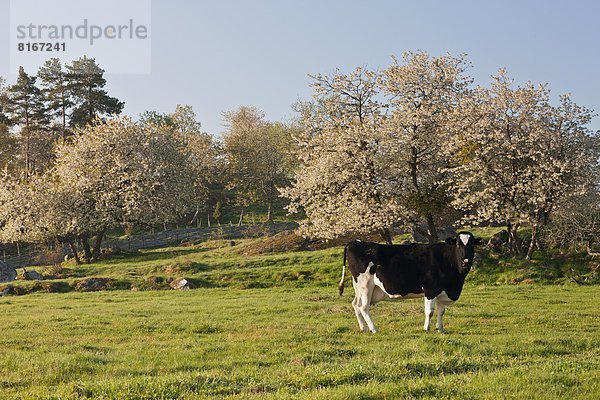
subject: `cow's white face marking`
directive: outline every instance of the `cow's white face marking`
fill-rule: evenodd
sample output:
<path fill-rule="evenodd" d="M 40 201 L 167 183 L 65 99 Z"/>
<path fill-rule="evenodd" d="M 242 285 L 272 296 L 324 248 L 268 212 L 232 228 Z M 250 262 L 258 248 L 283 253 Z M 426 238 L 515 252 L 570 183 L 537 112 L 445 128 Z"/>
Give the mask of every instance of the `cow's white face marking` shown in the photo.
<path fill-rule="evenodd" d="M 460 234 L 459 236 L 461 241 L 462 241 L 465 246 L 466 246 L 470 238 L 470 235 L 468 234 Z"/>

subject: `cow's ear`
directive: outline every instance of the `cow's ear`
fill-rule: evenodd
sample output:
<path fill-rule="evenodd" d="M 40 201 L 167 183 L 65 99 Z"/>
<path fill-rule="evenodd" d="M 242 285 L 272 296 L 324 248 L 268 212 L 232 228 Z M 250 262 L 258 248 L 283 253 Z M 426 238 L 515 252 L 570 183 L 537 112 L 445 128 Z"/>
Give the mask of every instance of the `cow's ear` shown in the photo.
<path fill-rule="evenodd" d="M 457 239 L 455 238 L 450 237 L 446 239 L 445 242 L 446 243 L 450 245 L 456 245 L 457 241 Z"/>
<path fill-rule="evenodd" d="M 474 241 L 475 245 L 481 245 L 482 243 L 482 239 L 480 238 L 474 238 Z"/>

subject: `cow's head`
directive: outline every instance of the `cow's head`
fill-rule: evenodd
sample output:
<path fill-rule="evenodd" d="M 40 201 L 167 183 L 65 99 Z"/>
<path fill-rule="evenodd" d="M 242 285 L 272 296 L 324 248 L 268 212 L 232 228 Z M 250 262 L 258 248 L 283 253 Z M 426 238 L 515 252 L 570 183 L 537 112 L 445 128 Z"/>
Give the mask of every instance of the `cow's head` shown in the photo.
<path fill-rule="evenodd" d="M 445 240 L 448 245 L 454 246 L 456 259 L 457 264 L 460 272 L 465 273 L 469 272 L 473 263 L 475 252 L 475 246 L 481 244 L 481 238 L 475 238 L 472 233 L 464 231 L 458 233 L 458 238 L 449 238 Z"/>

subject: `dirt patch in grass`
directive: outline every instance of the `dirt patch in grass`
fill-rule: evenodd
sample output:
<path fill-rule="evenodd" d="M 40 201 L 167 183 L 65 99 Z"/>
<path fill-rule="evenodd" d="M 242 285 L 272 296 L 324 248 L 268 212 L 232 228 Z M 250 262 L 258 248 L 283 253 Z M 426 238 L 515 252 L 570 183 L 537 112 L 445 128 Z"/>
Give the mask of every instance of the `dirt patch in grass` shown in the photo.
<path fill-rule="evenodd" d="M 288 230 L 256 241 L 243 248 L 243 254 L 251 256 L 260 254 L 320 250 L 334 247 L 343 246 L 353 240 L 358 239 L 365 241 L 381 242 L 381 238 L 377 233 L 356 235 L 351 233 L 332 240 L 313 239 L 302 237 L 296 230 Z"/>
<path fill-rule="evenodd" d="M 80 281 L 74 282 L 74 289 L 78 291 L 89 292 L 114 289 L 117 285 L 116 284 L 116 280 L 109 278 L 87 278 Z"/>
<path fill-rule="evenodd" d="M 67 282 L 61 281 L 36 281 L 17 285 L 8 285 L 0 286 L 0 294 L 5 295 L 24 295 L 36 292 L 53 293 L 65 293 L 71 291 L 72 287 Z"/>
<path fill-rule="evenodd" d="M 279 233 L 254 242 L 244 248 L 243 254 L 248 255 L 256 255 L 268 253 L 278 253 L 294 251 L 301 251 L 312 250 L 310 243 L 310 239 L 304 238 L 299 235 L 294 231 L 284 231 Z"/>
<path fill-rule="evenodd" d="M 136 287 L 140 290 L 146 291 L 149 290 L 166 290 L 170 289 L 169 284 L 174 278 L 169 278 L 162 276 L 148 276 L 141 282 Z"/>

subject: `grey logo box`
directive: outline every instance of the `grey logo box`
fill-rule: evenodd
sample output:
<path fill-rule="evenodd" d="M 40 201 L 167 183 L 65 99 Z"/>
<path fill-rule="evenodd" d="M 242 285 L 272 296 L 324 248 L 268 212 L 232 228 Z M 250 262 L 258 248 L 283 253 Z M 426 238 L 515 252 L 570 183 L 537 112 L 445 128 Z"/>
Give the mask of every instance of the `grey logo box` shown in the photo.
<path fill-rule="evenodd" d="M 34 71 L 48 59 L 55 57 L 66 63 L 84 56 L 95 58 L 108 74 L 149 74 L 151 70 L 151 0 L 109 0 L 97 1 L 55 0 L 51 2 L 42 2 L 31 0 L 10 0 L 10 71 L 16 71 L 20 65 L 29 71 Z"/>

